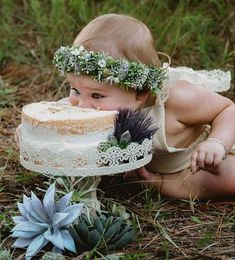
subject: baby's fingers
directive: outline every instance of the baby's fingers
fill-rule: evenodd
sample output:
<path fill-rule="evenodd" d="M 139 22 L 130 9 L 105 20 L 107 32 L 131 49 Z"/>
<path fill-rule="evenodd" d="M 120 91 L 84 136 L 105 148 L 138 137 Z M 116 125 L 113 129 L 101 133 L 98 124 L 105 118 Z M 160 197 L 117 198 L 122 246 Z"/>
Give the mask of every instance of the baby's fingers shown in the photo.
<path fill-rule="evenodd" d="M 213 167 L 216 168 L 218 167 L 221 162 L 221 156 L 219 154 L 215 154 L 214 159 Z"/>
<path fill-rule="evenodd" d="M 209 168 L 214 167 L 214 158 L 215 158 L 214 154 L 208 153 L 207 153 L 205 157 L 205 168 Z"/>
<path fill-rule="evenodd" d="M 200 169 L 205 169 L 206 165 L 205 164 L 206 155 L 205 152 L 201 151 L 198 153 L 197 159 L 197 163 Z"/>

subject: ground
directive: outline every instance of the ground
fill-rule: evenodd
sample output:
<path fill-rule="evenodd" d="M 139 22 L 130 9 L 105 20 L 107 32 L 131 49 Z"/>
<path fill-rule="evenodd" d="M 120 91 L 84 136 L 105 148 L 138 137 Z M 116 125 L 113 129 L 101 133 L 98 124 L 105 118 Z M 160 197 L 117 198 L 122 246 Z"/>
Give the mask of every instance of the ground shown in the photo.
<path fill-rule="evenodd" d="M 9 250 L 14 259 L 23 259 L 25 250 L 12 251 L 11 246 L 14 240 L 10 235 L 10 231 L 13 227 L 12 216 L 19 215 L 16 203 L 22 201 L 23 194 L 29 194 L 31 190 L 35 191 L 41 198 L 43 193 L 36 188 L 44 188 L 47 178 L 24 169 L 19 162 L 19 154 L 15 147 L 13 138 L 16 127 L 20 124 L 22 106 L 28 103 L 44 100 L 58 100 L 68 94 L 68 86 L 55 70 L 51 62 L 54 50 L 63 44 L 70 44 L 77 33 L 88 21 L 103 13 L 113 12 L 130 14 L 140 19 L 148 25 L 153 33 L 158 49 L 168 53 L 172 59 L 172 66 L 188 66 L 198 69 L 222 68 L 231 71 L 233 79 L 234 63 L 234 18 L 235 14 L 233 1 L 214 0 L 210 1 L 153 1 L 149 0 L 141 1 L 136 6 L 136 1 L 44 1 L 29 0 L 25 1 L 10 1 L 2 1 L 0 31 L 1 35 L 0 40 L 0 158 L 0 243 L 1 247 Z M 158 193 L 142 187 L 138 184 L 123 184 L 122 176 L 114 178 L 105 179 L 101 182 L 99 197 L 104 205 L 115 203 L 125 206 L 127 212 L 131 214 L 136 231 L 135 240 L 124 249 L 114 253 L 124 259 L 235 259 L 235 198 L 219 201 L 175 200 L 161 197 Z M 235 101 L 234 80 L 230 91 L 222 94 Z M 89 251 L 79 258 L 84 259 L 89 258 Z M 74 259 L 70 255 L 67 259 Z M 108 253 L 102 252 L 103 256 Z"/>

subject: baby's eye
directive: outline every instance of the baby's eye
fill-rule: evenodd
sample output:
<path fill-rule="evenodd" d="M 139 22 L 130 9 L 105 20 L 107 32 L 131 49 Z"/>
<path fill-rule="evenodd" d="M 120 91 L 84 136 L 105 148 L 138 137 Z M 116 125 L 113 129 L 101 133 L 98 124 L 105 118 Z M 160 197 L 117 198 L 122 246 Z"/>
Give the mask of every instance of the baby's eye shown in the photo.
<path fill-rule="evenodd" d="M 71 92 L 75 95 L 79 95 L 80 93 L 78 89 L 72 87 L 71 90 Z"/>
<path fill-rule="evenodd" d="M 97 93 L 92 93 L 92 98 L 97 99 L 101 99 L 105 97 L 101 94 Z"/>

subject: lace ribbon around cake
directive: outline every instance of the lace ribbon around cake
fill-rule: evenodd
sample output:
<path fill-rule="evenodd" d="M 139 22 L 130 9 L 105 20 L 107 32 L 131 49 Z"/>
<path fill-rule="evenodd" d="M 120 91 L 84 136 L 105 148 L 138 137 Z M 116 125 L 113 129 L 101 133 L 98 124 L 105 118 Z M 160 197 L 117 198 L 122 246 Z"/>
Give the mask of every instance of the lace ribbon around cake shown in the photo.
<path fill-rule="evenodd" d="M 22 144 L 21 149 L 21 155 L 20 159 L 21 163 L 25 168 L 41 173 L 60 176 L 92 176 L 111 175 L 136 169 L 145 165 L 151 161 L 152 157 L 151 148 L 152 150 L 152 140 L 146 139 L 141 143 L 143 144 L 132 143 L 125 149 L 121 149 L 118 147 L 111 147 L 105 152 L 94 151 L 91 155 L 91 152 L 87 153 L 83 152 L 82 156 L 78 157 L 74 160 L 74 156 L 70 156 L 69 152 L 62 152 L 56 155 L 56 159 L 53 152 L 45 148 L 39 151 L 26 144 Z M 64 164 L 60 164 L 62 160 Z"/>

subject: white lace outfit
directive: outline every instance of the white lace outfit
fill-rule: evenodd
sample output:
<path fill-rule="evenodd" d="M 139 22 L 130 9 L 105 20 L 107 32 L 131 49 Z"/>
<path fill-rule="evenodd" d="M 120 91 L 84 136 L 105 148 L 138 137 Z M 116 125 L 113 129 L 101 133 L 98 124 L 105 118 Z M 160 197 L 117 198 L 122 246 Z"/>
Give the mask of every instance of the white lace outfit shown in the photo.
<path fill-rule="evenodd" d="M 163 89 L 161 94 L 157 96 L 156 101 L 154 105 L 148 109 L 148 113 L 155 121 L 159 130 L 156 133 L 153 138 L 153 158 L 151 162 L 145 167 L 152 172 L 157 172 L 165 174 L 170 173 L 175 173 L 184 170 L 190 166 L 190 161 L 191 155 L 197 144 L 201 142 L 207 138 L 209 134 L 210 130 L 210 126 L 206 125 L 199 137 L 187 148 L 177 148 L 168 146 L 165 133 L 165 109 L 164 104 L 169 96 L 170 89 L 169 88 L 169 84 L 179 80 L 184 80 L 189 82 L 193 84 L 200 85 L 208 89 L 211 89 L 217 92 L 222 92 L 228 90 L 230 87 L 231 76 L 230 72 L 224 72 L 220 70 L 204 71 L 206 70 L 196 71 L 190 68 L 184 67 L 180 67 L 176 68 L 168 67 L 169 74 L 169 78 Z M 235 153 L 235 146 L 233 146 L 233 150 Z"/>
<path fill-rule="evenodd" d="M 188 82 L 192 84 L 199 85 L 208 89 L 212 90 L 216 92 L 222 92 L 226 91 L 230 89 L 231 79 L 231 75 L 230 71 L 225 72 L 221 70 L 217 69 L 211 70 L 210 71 L 204 70 L 193 70 L 192 68 L 186 67 L 170 67 L 169 68 L 167 63 L 163 63 L 163 67 L 168 67 L 168 71 L 169 78 L 168 79 L 168 83 L 172 83 L 177 81 L 179 80 L 183 80 Z M 169 96 L 169 92 L 170 90 L 168 86 L 170 84 L 165 84 L 165 85 L 161 94 L 161 98 L 162 102 L 165 102 Z"/>

